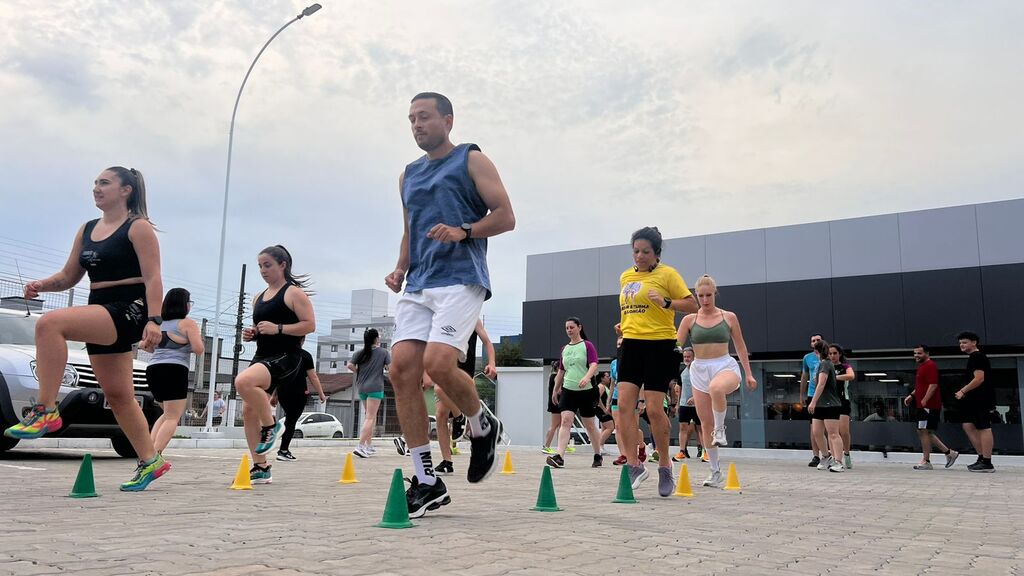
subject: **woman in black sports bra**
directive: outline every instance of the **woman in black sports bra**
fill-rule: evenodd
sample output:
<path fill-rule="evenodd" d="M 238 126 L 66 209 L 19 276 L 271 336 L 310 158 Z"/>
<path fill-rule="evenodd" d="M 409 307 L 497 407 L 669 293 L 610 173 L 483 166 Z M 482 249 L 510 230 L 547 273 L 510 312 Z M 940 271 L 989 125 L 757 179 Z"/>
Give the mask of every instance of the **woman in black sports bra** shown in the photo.
<path fill-rule="evenodd" d="M 90 282 L 89 305 L 56 310 L 43 315 L 36 324 L 36 373 L 39 383 L 38 402 L 22 422 L 6 430 L 4 434 L 17 438 L 35 438 L 64 429 L 57 402 L 67 360 L 67 340 L 86 342 L 91 365 L 114 416 L 140 460 L 134 477 L 120 486 L 123 491 L 140 491 L 171 468 L 154 449 L 148 422 L 134 395 L 132 347 L 141 340 L 143 347 L 151 347 L 159 343 L 163 292 L 158 239 L 147 215 L 144 178 L 138 170 L 116 166 L 104 170 L 96 179 L 92 190 L 95 204 L 103 213 L 102 217 L 84 224 L 76 235 L 71 255 L 61 271 L 45 279 L 29 282 L 24 289 L 25 299 L 36 298 L 40 293 L 66 290 L 74 286 L 88 273 Z M 61 401 L 64 408 L 89 409 L 78 405 L 71 396 Z"/>
<path fill-rule="evenodd" d="M 280 385 L 287 385 L 302 369 L 301 343 L 302 337 L 316 330 L 312 304 L 304 289 L 307 285 L 307 277 L 292 275 L 292 256 L 282 245 L 267 247 L 259 253 L 258 262 L 261 275 L 269 287 L 255 297 L 253 303 L 253 325 L 242 330 L 243 341 L 256 341 L 257 349 L 251 364 L 236 377 L 235 385 L 244 402 L 243 419 L 247 442 L 253 458 L 253 466 L 249 474 L 253 483 L 271 483 L 271 474 L 266 455 L 272 451 L 284 428 L 284 423 L 275 419 L 269 398 Z"/>

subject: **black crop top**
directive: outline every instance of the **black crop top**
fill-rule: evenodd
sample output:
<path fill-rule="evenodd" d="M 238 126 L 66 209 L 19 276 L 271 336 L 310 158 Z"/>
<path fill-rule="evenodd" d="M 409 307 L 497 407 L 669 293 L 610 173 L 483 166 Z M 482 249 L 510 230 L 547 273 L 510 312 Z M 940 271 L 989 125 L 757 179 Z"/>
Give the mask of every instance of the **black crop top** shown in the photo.
<path fill-rule="evenodd" d="M 265 290 L 256 298 L 253 309 L 253 323 L 257 324 L 262 321 L 266 321 L 276 324 L 292 324 L 300 322 L 297 316 L 285 303 L 285 293 L 293 285 L 285 284 L 270 300 L 264 301 Z M 262 357 L 273 356 L 288 352 L 298 351 L 301 347 L 301 337 L 274 333 L 272 334 L 257 334 L 256 339 L 257 344 L 256 357 Z"/>
<path fill-rule="evenodd" d="M 101 241 L 92 241 L 91 235 L 99 219 L 89 221 L 84 227 L 79 258 L 79 263 L 87 273 L 91 282 L 114 281 L 141 277 L 142 273 L 137 254 L 128 234 L 130 227 L 136 218 L 129 218 L 109 236 Z"/>

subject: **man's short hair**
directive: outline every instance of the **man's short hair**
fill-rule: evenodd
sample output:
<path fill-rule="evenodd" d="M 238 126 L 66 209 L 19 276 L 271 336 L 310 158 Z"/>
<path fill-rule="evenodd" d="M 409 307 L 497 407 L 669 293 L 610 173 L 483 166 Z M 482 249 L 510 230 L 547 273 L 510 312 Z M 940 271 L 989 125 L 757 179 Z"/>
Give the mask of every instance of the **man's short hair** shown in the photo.
<path fill-rule="evenodd" d="M 930 350 L 929 346 L 923 344 L 919 344 L 915 347 L 922 349 L 925 354 L 930 354 Z"/>
<path fill-rule="evenodd" d="M 979 336 L 975 333 L 971 331 L 964 331 L 959 333 L 957 337 L 957 341 L 965 339 L 978 343 L 980 340 Z"/>
<path fill-rule="evenodd" d="M 410 103 L 424 99 L 434 99 L 436 104 L 437 109 L 442 116 L 453 116 L 453 107 L 451 101 L 445 96 L 439 93 L 433 92 L 422 92 L 413 97 Z"/>

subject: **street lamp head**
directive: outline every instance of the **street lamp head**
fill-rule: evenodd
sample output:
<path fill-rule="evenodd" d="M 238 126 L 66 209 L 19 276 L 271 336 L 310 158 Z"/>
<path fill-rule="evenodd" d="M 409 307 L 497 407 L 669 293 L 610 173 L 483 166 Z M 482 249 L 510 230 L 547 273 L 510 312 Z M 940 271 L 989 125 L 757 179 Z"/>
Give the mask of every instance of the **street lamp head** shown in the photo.
<path fill-rule="evenodd" d="M 323 7 L 318 3 L 314 3 L 304 9 L 299 17 L 300 18 L 305 16 L 309 16 L 313 14 Z"/>

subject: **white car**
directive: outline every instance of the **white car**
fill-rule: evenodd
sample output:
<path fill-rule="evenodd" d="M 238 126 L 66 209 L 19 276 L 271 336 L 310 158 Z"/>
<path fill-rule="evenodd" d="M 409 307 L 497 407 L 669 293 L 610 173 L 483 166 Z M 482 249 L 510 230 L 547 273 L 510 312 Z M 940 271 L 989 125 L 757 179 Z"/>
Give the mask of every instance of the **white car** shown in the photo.
<path fill-rule="evenodd" d="M 344 432 L 343 425 L 331 414 L 320 412 L 308 412 L 303 414 L 299 417 L 293 438 L 316 437 L 339 438 L 344 437 Z"/>
<path fill-rule="evenodd" d="M 87 437 L 110 438 L 114 450 L 123 457 L 136 457 L 135 452 L 118 425 L 93 372 L 83 343 L 69 342 L 68 358 L 58 395 L 58 404 L 64 425 L 62 429 L 46 437 Z M 36 376 L 36 349 L 34 343 L 35 324 L 41 315 L 0 308 L 0 426 L 6 428 L 20 421 L 31 409 L 38 399 L 38 380 Z M 133 364 L 133 377 L 135 396 L 151 426 L 163 412 L 148 390 L 146 379 L 146 362 L 135 360 Z M 0 435 L 0 453 L 13 448 L 20 440 Z"/>

